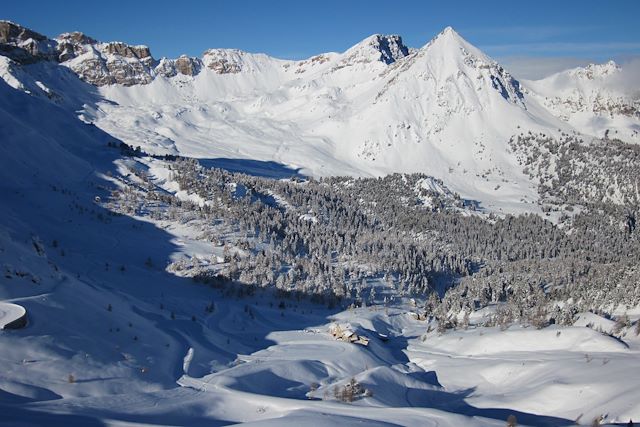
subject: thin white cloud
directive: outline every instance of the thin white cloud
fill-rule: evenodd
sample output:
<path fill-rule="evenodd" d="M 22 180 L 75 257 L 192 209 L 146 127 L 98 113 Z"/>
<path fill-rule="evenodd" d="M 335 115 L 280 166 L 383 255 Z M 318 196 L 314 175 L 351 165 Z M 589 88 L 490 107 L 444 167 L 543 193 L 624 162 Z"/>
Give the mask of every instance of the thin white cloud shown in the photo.
<path fill-rule="evenodd" d="M 507 68 L 517 79 L 537 80 L 565 70 L 587 65 L 591 63 L 602 63 L 606 61 L 587 58 L 573 57 L 561 57 L 507 56 L 498 58 L 499 62 Z M 608 84 L 617 89 L 636 92 L 640 90 L 640 57 L 636 55 L 635 56 L 625 55 L 615 56 L 607 57 L 612 59 L 622 66 L 621 72 L 617 74 L 608 80 Z"/>
<path fill-rule="evenodd" d="M 510 56 L 498 58 L 499 62 L 506 67 L 512 75 L 519 79 L 535 80 L 543 78 L 555 73 L 580 66 L 584 66 L 595 61 L 584 58 L 568 57 L 542 57 L 520 56 Z"/>
<path fill-rule="evenodd" d="M 609 84 L 613 87 L 621 91 L 630 93 L 632 96 L 637 97 L 640 95 L 640 57 L 633 58 L 627 62 L 622 64 L 621 72 L 616 74 L 610 80 Z"/>

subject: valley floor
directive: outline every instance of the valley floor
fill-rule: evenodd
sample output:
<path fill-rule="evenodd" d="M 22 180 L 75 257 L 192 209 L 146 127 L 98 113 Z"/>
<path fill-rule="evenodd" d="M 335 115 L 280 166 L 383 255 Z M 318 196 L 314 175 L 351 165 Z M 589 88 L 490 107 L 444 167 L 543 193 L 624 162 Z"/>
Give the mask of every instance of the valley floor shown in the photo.
<path fill-rule="evenodd" d="M 640 419 L 637 372 L 640 367 L 640 339 L 630 330 L 622 341 L 583 326 L 535 328 L 470 328 L 440 334 L 412 315 L 412 301 L 397 299 L 363 308 L 333 309 L 304 300 L 282 299 L 265 289 L 242 297 L 226 288 L 214 289 L 156 268 L 157 260 L 221 252 L 220 247 L 197 240 L 191 228 L 122 216 L 111 216 L 98 205 L 61 217 L 44 214 L 44 204 L 54 212 L 88 196 L 73 194 L 52 198 L 44 191 L 26 202 L 3 205 L 4 214 L 15 219 L 13 230 L 1 233 L 5 278 L 1 298 L 27 307 L 30 322 L 25 329 L 0 331 L 0 395 L 1 425 L 127 426 L 144 425 L 226 425 L 240 423 L 263 426 L 300 425 L 364 425 L 503 426 L 512 414 L 520 425 L 553 426 L 588 424 L 601 414 L 608 423 Z M 329 331 L 336 325 L 369 339 L 368 346 L 336 340 Z M 24 219 L 41 226 L 36 239 L 25 226 Z M 8 206 L 26 206 L 26 211 L 9 213 Z M 18 191 L 7 198 L 24 197 Z M 55 241 L 56 232 L 66 239 Z M 351 397 L 344 397 L 351 386 Z"/>
<path fill-rule="evenodd" d="M 237 70 L 220 75 L 209 65 L 195 76 L 159 77 L 149 84 L 92 86 L 67 67 L 93 72 L 100 61 L 128 70 L 137 61 L 104 51 L 104 58 L 77 57 L 75 62 L 39 61 L 22 65 L 0 54 L 0 426 L 222 426 L 244 423 L 255 426 L 506 426 L 566 426 L 640 422 L 640 322 L 636 214 L 625 208 L 639 205 L 638 146 L 607 138 L 609 133 L 637 141 L 637 106 L 615 92 L 604 92 L 608 115 L 588 115 L 591 125 L 585 135 L 529 92 L 496 63 L 448 28 L 422 49 L 393 58 L 395 66 L 379 61 L 382 38 L 375 36 L 341 54 L 330 54 L 295 63 L 227 50 L 209 51 L 209 61 L 233 59 Z M 439 301 L 446 289 L 451 297 L 436 310 L 406 296 L 425 295 Z M 510 304 L 516 315 L 483 324 L 484 315 Z M 36 43 L 23 28 L 4 22 L 4 28 L 28 37 L 4 53 Z M 620 323 L 582 311 L 606 308 Z M 555 224 L 534 215 L 502 218 L 507 212 L 543 214 Z M 570 218 L 579 218 L 576 228 L 563 231 Z M 591 213 L 575 200 L 595 203 Z M 603 134 L 602 145 L 586 136 Z M 327 179 L 307 180 L 302 173 Z M 613 310 L 625 304 L 636 310 Z"/>

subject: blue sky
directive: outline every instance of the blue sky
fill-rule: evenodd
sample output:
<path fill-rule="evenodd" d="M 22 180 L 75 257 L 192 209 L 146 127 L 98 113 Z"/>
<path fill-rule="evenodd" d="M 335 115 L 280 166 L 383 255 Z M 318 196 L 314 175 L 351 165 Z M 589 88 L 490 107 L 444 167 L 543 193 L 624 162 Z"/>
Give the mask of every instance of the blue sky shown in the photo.
<path fill-rule="evenodd" d="M 623 60 L 640 56 L 640 1 L 636 0 L 565 0 L 524 2 L 520 1 L 431 1 L 325 0 L 321 1 L 289 0 L 181 1 L 112 1 L 93 2 L 71 0 L 62 1 L 3 2 L 0 19 L 13 20 L 51 37 L 65 31 L 82 31 L 102 41 L 119 40 L 134 44 L 148 44 L 155 57 L 175 57 L 181 54 L 199 56 L 205 49 L 213 47 L 232 47 L 254 52 L 263 52 L 277 57 L 297 59 L 328 51 L 342 51 L 373 33 L 400 34 L 409 46 L 420 47 L 446 26 L 451 25 L 465 38 L 495 58 L 516 67 L 522 64 L 539 67 L 614 59 Z"/>

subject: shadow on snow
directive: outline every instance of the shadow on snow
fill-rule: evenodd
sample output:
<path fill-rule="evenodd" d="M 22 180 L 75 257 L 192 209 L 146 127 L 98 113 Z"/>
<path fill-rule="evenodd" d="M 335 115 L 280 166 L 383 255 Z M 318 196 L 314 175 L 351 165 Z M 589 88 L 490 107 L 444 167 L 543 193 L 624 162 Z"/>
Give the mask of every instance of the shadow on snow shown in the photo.
<path fill-rule="evenodd" d="M 294 169 L 282 164 L 272 161 L 263 161 L 247 159 L 215 158 L 213 159 L 198 159 L 201 165 L 208 168 L 217 168 L 226 170 L 233 173 L 243 173 L 249 175 L 266 178 L 283 179 L 295 177 L 302 179 L 306 177 L 300 173 L 300 169 Z"/>
<path fill-rule="evenodd" d="M 143 323 L 164 342 L 149 342 L 146 336 L 137 337 L 139 358 L 148 353 L 161 360 L 167 372 L 149 372 L 143 380 L 159 384 L 166 390 L 175 389 L 175 380 L 182 375 L 182 357 L 191 346 L 196 350 L 189 373 L 196 377 L 230 366 L 238 354 L 250 354 L 275 344 L 267 335 L 275 331 L 298 330 L 324 323 L 337 311 L 289 301 L 286 313 L 280 313 L 269 292 L 257 291 L 250 301 L 196 284 L 191 280 L 172 275 L 159 268 L 145 267 L 145 261 L 151 257 L 157 265 L 165 266 L 180 247 L 174 243 L 175 236 L 156 226 L 126 216 L 114 216 L 104 208 L 92 202 L 95 196 L 108 197 L 108 190 L 114 185 L 98 176 L 110 172 L 117 176 L 113 162 L 119 157 L 119 151 L 105 146 L 116 139 L 94 126 L 79 122 L 74 114 L 50 102 L 14 90 L 7 102 L 19 106 L 23 121 L 36 123 L 54 135 L 71 134 L 69 138 L 57 142 L 72 155 L 90 164 L 94 171 L 81 182 L 69 184 L 68 193 L 54 193 L 43 182 L 41 188 L 25 190 L 0 190 L 3 200 L 18 217 L 32 219 L 23 226 L 22 233 L 36 233 L 46 241 L 59 240 L 68 253 L 65 257 L 53 256 L 52 260 L 67 271 L 76 273 L 76 277 L 57 285 L 63 288 L 71 283 L 83 285 L 91 295 L 107 297 L 115 312 L 101 314 L 105 322 L 86 326 L 98 328 L 91 334 L 71 336 L 64 335 L 86 319 L 72 318 L 62 309 L 32 301 L 25 302 L 31 317 L 29 326 L 13 335 L 35 339 L 55 333 L 61 349 L 81 348 L 100 362 L 107 363 L 114 357 L 113 349 L 105 349 L 115 338 L 105 332 L 117 328 L 129 335 L 134 335 L 134 323 Z M 3 420 L 23 425 L 103 426 L 102 422 L 90 414 L 103 413 L 114 419 L 145 423 L 197 425 L 227 424 L 227 421 L 213 420 L 203 414 L 133 414 L 111 409 L 58 405 L 49 398 L 56 395 L 52 392 L 38 400 L 46 413 L 33 408 L 34 401 L 9 393 L 0 394 Z M 415 380 L 440 389 L 405 389 L 406 405 L 433 408 L 460 414 L 505 420 L 513 413 L 521 423 L 540 426 L 572 424 L 567 420 L 496 408 L 476 408 L 464 402 L 473 390 L 452 394 L 442 388 L 435 372 L 408 373 Z M 298 171 L 274 162 L 223 158 L 200 160 L 203 165 L 269 178 L 303 177 Z M 409 360 L 403 350 L 407 348 L 409 337 L 395 336 L 386 343 L 376 343 L 365 351 L 374 352 L 377 347 L 388 348 L 378 356 L 383 364 L 408 364 Z M 286 389 L 299 388 L 290 396 L 303 398 L 302 383 L 260 373 L 268 382 L 282 384 Z M 290 392 L 276 388 L 253 391 L 282 396 Z M 203 308 L 211 300 L 217 305 L 214 315 L 204 315 Z M 87 212 L 77 213 L 72 206 L 74 202 L 87 207 Z M 81 378 L 77 384 L 113 378 Z M 90 92 L 94 103 L 101 99 L 93 88 Z M 389 333 L 381 323 L 375 327 L 380 332 Z M 165 341 L 171 344 L 171 351 L 162 348 Z M 60 414 L 59 410 L 77 412 L 81 414 Z M 126 266 L 126 271 L 115 271 L 118 266 Z M 66 350 L 65 356 L 71 357 L 74 351 Z M 321 375 L 323 367 L 313 365 Z M 42 120 L 43 110 L 49 119 Z"/>

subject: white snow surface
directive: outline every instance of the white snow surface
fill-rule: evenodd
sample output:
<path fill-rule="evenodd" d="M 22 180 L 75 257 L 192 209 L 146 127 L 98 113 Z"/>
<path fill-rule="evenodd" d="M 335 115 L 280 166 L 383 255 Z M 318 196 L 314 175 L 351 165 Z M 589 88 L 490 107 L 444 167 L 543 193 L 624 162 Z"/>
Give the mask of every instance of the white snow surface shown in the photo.
<path fill-rule="evenodd" d="M 4 302 L 0 302 L 0 329 L 4 329 L 7 325 L 21 318 L 26 315 L 26 310 L 22 306 L 15 304 Z"/>
<path fill-rule="evenodd" d="M 526 81 L 525 85 L 531 89 L 531 95 L 548 108 L 559 118 L 587 135 L 615 138 L 634 143 L 640 143 L 640 84 L 638 80 L 639 62 L 631 63 L 623 67 L 612 61 L 602 64 L 594 64 L 561 72 L 537 81 Z"/>
<path fill-rule="evenodd" d="M 106 146 L 118 138 L 156 153 L 178 153 L 209 159 L 272 161 L 318 175 L 338 173 L 377 175 L 397 169 L 429 172 L 453 188 L 493 206 L 517 210 L 519 197 L 534 193 L 506 150 L 506 139 L 519 122 L 531 129 L 568 128 L 535 101 L 523 100 L 487 57 L 448 29 L 426 46 L 388 65 L 367 54 L 372 39 L 343 53 L 299 62 L 276 61 L 265 56 L 237 53 L 245 66 L 239 74 L 213 75 L 206 70 L 195 77 L 156 78 L 149 86 L 96 88 L 79 81 L 69 69 L 44 62 L 18 69 L 8 61 L 0 61 L 0 198 L 0 301 L 22 305 L 30 315 L 26 329 L 0 331 L 0 425 L 128 426 L 151 425 L 248 425 L 504 426 L 508 415 L 516 415 L 519 425 L 544 426 L 586 424 L 601 414 L 608 423 L 640 419 L 639 387 L 640 339 L 630 330 L 620 340 L 586 327 L 597 323 L 590 317 L 584 326 L 543 329 L 523 328 L 472 328 L 439 335 L 409 314 L 410 302 L 400 300 L 347 311 L 287 299 L 285 310 L 269 291 L 240 299 L 165 270 L 167 263 L 180 259 L 220 261 L 223 248 L 197 238 L 199 230 L 193 226 L 132 216 L 114 216 L 98 201 L 108 199 L 107 188 L 126 178 L 123 161 L 145 169 L 172 188 L 160 161 L 118 158 L 118 150 Z M 334 340 L 328 329 L 337 322 L 370 339 L 368 347 Z M 337 401 L 334 392 L 353 378 L 369 392 L 351 403 Z M 505 96 L 493 87 L 491 76 L 502 79 Z M 258 163 L 236 162 L 236 167 L 258 167 L 279 173 Z M 473 176 L 493 167 L 486 181 Z M 504 183 L 497 194 L 492 189 L 497 181 Z M 436 190 L 436 181 L 421 183 Z"/>
<path fill-rule="evenodd" d="M 314 176 L 343 175 L 378 176 L 393 172 L 423 172 L 441 179 L 464 197 L 481 200 L 489 209 L 515 211 L 536 209 L 520 204 L 521 199 L 535 200 L 535 188 L 522 173 L 507 149 L 507 140 L 521 128 L 534 131 L 569 128 L 538 105 L 536 101 L 522 98 L 515 81 L 496 63 L 448 28 L 422 48 L 389 64 L 379 60 L 380 53 L 376 46 L 377 35 L 370 37 L 341 54 L 327 54 L 304 61 L 282 61 L 266 56 L 234 51 L 213 50 L 205 53 L 204 62 L 213 54 L 240 65 L 240 73 L 219 74 L 205 67 L 197 76 L 158 77 L 150 84 L 127 87 L 116 85 L 101 87 L 99 92 L 107 101 L 86 109 L 86 114 L 100 128 L 130 144 L 158 154 L 168 153 L 208 159 L 247 159 L 276 162 Z"/>
<path fill-rule="evenodd" d="M 91 86 L 60 79 L 61 70 L 48 70 L 41 64 L 19 68 L 0 57 L 0 75 L 10 86 L 72 106 L 81 117 L 118 139 L 152 154 L 176 154 L 244 166 L 247 161 L 272 162 L 288 170 L 315 176 L 345 175 L 380 176 L 394 172 L 422 172 L 444 181 L 447 186 L 465 198 L 480 201 L 489 212 L 538 212 L 536 184 L 530 181 L 507 146 L 510 137 L 530 131 L 554 135 L 566 132 L 615 137 L 637 143 L 640 127 L 638 90 L 627 90 L 629 72 L 612 63 L 571 70 L 540 81 L 519 83 L 500 65 L 464 39 L 449 26 L 420 49 L 406 49 L 398 36 L 372 35 L 342 53 L 325 53 L 300 61 L 283 60 L 233 49 L 209 49 L 202 55 L 200 71 L 193 76 L 180 74 L 173 76 L 153 75 L 150 84 Z M 84 45 L 86 53 L 52 68 L 78 69 L 101 45 Z M 134 80 L 147 81 L 151 76 L 133 76 Z"/>
<path fill-rule="evenodd" d="M 21 76 L 25 72 L 0 61 L 0 76 L 13 87 L 73 105 L 80 116 L 116 138 L 153 154 L 175 154 L 242 165 L 248 161 L 273 162 L 289 170 L 315 176 L 343 175 L 379 176 L 394 172 L 422 172 L 439 179 L 464 198 L 478 200 L 491 212 L 538 212 L 536 186 L 523 173 L 507 143 L 511 136 L 530 131 L 555 135 L 565 131 L 597 136 L 610 135 L 636 143 L 640 126 L 638 113 L 618 114 L 621 108 L 638 107 L 637 92 L 622 96 L 623 79 L 616 64 L 596 65 L 559 74 L 541 81 L 518 83 L 505 69 L 448 27 L 420 49 L 406 49 L 397 36 L 372 35 L 343 53 L 325 53 L 300 61 L 283 60 L 233 49 L 209 49 L 202 55 L 200 71 L 196 75 L 154 76 L 149 84 L 126 86 L 114 84 L 98 88 L 82 85 L 60 87 L 59 70 L 47 79 L 42 64 L 27 68 L 28 74 L 41 74 L 40 79 Z M 77 69 L 94 51 L 86 46 L 86 53 L 63 63 L 61 68 Z M 139 76 L 145 82 L 150 76 Z"/>

